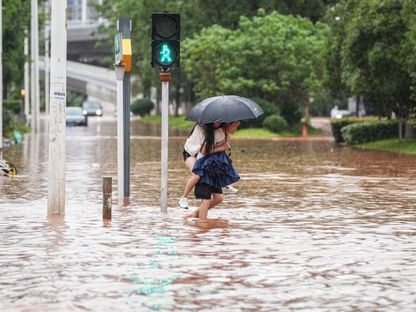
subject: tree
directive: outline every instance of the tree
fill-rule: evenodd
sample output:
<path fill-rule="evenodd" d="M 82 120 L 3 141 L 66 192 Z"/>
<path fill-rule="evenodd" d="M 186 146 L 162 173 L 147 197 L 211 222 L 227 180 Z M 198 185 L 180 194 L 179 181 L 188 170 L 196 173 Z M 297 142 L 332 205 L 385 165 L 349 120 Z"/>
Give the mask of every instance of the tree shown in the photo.
<path fill-rule="evenodd" d="M 416 57 L 415 59 L 416 51 L 416 2 L 412 0 L 405 0 L 403 6 L 402 12 L 402 16 L 406 25 L 407 30 L 405 34 L 405 39 L 402 45 L 404 50 L 403 54 L 411 80 L 411 98 L 416 101 Z"/>
<path fill-rule="evenodd" d="M 188 79 L 193 82 L 196 95 L 201 98 L 221 94 L 236 94 L 248 97 L 261 97 L 271 102 L 278 103 L 282 116 L 291 124 L 298 122 L 301 116 L 301 108 L 308 103 L 310 97 L 321 91 L 322 61 L 321 55 L 325 36 L 327 29 L 323 24 L 318 23 L 314 25 L 308 20 L 300 17 L 286 16 L 274 12 L 268 15 L 255 17 L 252 19 L 241 17 L 239 29 L 231 30 L 218 26 L 213 26 L 204 30 L 192 38 L 183 42 L 183 66 Z"/>
<path fill-rule="evenodd" d="M 131 17 L 133 27 L 132 31 L 133 65 L 134 70 L 139 72 L 140 78 L 140 86 L 132 89 L 143 92 L 148 97 L 152 85 L 159 86 L 157 72 L 150 67 L 150 17 L 152 12 L 168 11 L 181 13 L 181 41 L 190 38 L 204 29 L 217 25 L 223 28 L 232 30 L 239 29 L 240 17 L 255 17 L 259 10 L 265 13 L 270 13 L 275 10 L 288 14 L 304 16 L 315 22 L 325 14 L 327 7 L 338 1 L 336 0 L 245 0 L 230 0 L 226 1 L 220 0 L 189 0 L 185 1 L 179 0 L 104 0 L 102 5 L 98 9 L 102 15 L 110 20 L 112 27 L 103 30 L 110 34 L 110 38 L 113 38 L 117 17 L 123 15 Z M 193 100 L 193 82 L 180 75 L 182 69 L 173 70 L 173 80 L 178 81 L 180 76 L 185 96 L 191 101 Z M 185 57 L 181 55 L 181 63 Z"/>
<path fill-rule="evenodd" d="M 399 117 L 406 118 L 415 110 L 415 102 L 412 98 L 412 72 L 408 71 L 413 58 L 409 58 L 409 52 L 415 49 L 414 40 L 409 42 L 411 35 L 411 15 L 414 19 L 414 5 L 409 1 L 406 8 L 403 1 L 397 0 L 374 1 L 370 0 L 350 0 L 344 1 L 335 9 L 338 19 L 333 21 L 331 33 L 328 39 L 328 58 L 327 66 L 329 79 L 333 90 L 345 88 L 352 94 L 364 95 L 366 102 L 372 104 L 378 114 L 385 116 L 393 110 Z M 409 16 L 408 23 L 402 16 Z M 413 10 L 413 14 L 408 13 Z"/>
<path fill-rule="evenodd" d="M 30 1 L 20 0 L 7 1 L 3 1 L 3 97 L 5 98 L 10 97 L 12 92 L 17 96 L 23 83 L 23 69 L 25 60 L 23 52 L 24 36 L 25 30 L 27 30 L 30 23 Z"/>

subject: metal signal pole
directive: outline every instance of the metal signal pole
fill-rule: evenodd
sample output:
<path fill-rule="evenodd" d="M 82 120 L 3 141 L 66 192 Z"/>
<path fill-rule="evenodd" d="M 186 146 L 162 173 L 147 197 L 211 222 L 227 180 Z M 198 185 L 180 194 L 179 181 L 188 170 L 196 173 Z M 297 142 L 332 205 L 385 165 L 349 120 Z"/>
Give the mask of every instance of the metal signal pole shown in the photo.
<path fill-rule="evenodd" d="M 122 54 L 124 68 L 123 85 L 123 112 L 118 112 L 123 115 L 123 166 L 123 190 L 118 190 L 119 198 L 123 197 L 123 203 L 128 205 L 130 193 L 130 110 L 130 99 L 131 95 L 130 86 L 130 80 L 132 65 L 131 34 L 131 17 L 120 16 L 118 20 L 118 30 L 121 34 Z"/>
<path fill-rule="evenodd" d="M 162 100 L 161 115 L 162 119 L 161 136 L 161 212 L 165 213 L 167 212 L 168 194 L 168 142 L 169 104 L 169 83 L 171 79 L 171 73 L 164 71 L 160 73 L 160 80 L 162 84 Z"/>

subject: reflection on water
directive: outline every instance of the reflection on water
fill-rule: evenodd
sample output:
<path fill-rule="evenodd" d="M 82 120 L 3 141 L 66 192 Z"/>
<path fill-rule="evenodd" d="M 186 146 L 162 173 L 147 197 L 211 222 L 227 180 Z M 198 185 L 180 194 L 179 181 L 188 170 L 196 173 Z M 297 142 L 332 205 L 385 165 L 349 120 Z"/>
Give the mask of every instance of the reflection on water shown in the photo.
<path fill-rule="evenodd" d="M 226 197 L 224 203 L 210 212 L 211 222 L 199 225 L 195 220 L 184 221 L 176 203 L 188 176 L 180 156 L 184 137 L 171 136 L 169 143 L 169 206 L 167 215 L 160 214 L 160 141 L 158 137 L 145 135 L 136 123 L 132 125 L 131 156 L 131 205 L 126 207 L 113 206 L 113 220 L 107 224 L 102 222 L 102 176 L 114 176 L 113 188 L 116 192 L 116 131 L 114 121 L 91 119 L 89 128 L 67 128 L 67 152 L 66 219 L 47 218 L 47 135 L 27 135 L 24 143 L 8 149 L 4 156 L 17 164 L 20 173 L 13 179 L 0 178 L 0 307 L 2 311 L 65 311 L 80 310 L 103 311 L 282 311 L 289 310 L 322 311 L 412 311 L 416 309 L 416 268 L 414 261 L 416 254 L 416 157 L 356 150 L 338 147 L 329 142 L 298 142 L 233 140 L 232 158 L 243 179 L 236 185 L 240 190 L 239 195 Z M 193 207 L 199 202 L 191 200 Z"/>

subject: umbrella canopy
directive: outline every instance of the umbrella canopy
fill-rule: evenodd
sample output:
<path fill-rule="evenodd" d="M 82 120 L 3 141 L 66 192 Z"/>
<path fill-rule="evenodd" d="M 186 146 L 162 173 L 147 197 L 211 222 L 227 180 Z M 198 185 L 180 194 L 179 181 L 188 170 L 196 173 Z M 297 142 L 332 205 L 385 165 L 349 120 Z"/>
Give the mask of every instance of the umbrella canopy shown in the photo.
<path fill-rule="evenodd" d="M 223 96 L 219 96 L 208 98 L 195 105 L 186 116 L 186 119 L 194 121 L 198 123 L 209 123 L 217 121 L 227 122 L 232 122 L 238 120 L 243 120 L 256 118 L 263 114 L 263 110 L 253 101 L 247 98 L 233 95 L 227 95 Z"/>

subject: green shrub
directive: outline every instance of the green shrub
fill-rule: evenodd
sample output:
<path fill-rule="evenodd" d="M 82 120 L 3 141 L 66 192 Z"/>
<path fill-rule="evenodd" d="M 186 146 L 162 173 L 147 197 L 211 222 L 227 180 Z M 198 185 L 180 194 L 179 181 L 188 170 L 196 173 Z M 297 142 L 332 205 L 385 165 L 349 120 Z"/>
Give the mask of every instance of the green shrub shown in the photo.
<path fill-rule="evenodd" d="M 131 111 L 136 115 L 144 116 L 149 115 L 153 108 L 154 108 L 154 104 L 150 99 L 146 98 L 141 98 L 143 99 L 139 99 L 133 102 L 131 106 Z"/>
<path fill-rule="evenodd" d="M 344 142 L 344 141 L 341 130 L 344 127 L 357 122 L 356 120 L 352 119 L 337 119 L 331 121 L 331 125 L 332 133 L 336 143 L 340 143 Z"/>
<path fill-rule="evenodd" d="M 3 105 L 4 109 L 8 109 L 9 110 L 13 113 L 15 114 L 19 114 L 21 110 L 22 106 L 22 101 L 13 99 L 7 99 L 3 101 Z"/>
<path fill-rule="evenodd" d="M 253 98 L 254 103 L 255 102 L 263 109 L 264 113 L 256 119 L 244 120 L 241 123 L 240 128 L 259 128 L 263 126 L 263 122 L 267 117 L 272 115 L 275 114 L 279 114 L 279 110 L 277 106 L 270 102 L 260 98 Z"/>
<path fill-rule="evenodd" d="M 348 144 L 361 144 L 373 141 L 385 139 L 396 138 L 398 137 L 398 120 L 391 120 L 389 121 L 367 122 L 351 124 L 342 128 L 341 130 L 344 141 Z"/>
<path fill-rule="evenodd" d="M 338 143 L 343 143 L 344 141 L 341 131 L 342 128 L 351 124 L 367 122 L 368 121 L 372 122 L 376 122 L 378 119 L 375 117 L 371 117 L 359 118 L 351 117 L 353 118 L 349 118 L 335 119 L 331 120 L 331 124 L 332 134 L 337 144 Z"/>
<path fill-rule="evenodd" d="M 7 108 L 4 108 L 3 111 L 3 130 L 2 128 L 3 134 L 6 134 L 13 130 L 14 125 L 13 114 L 14 116 L 13 111 Z"/>
<path fill-rule="evenodd" d="M 280 132 L 288 129 L 288 125 L 285 119 L 281 116 L 277 114 L 273 114 L 273 115 L 267 117 L 263 122 L 263 126 L 271 131 L 276 132 Z"/>

